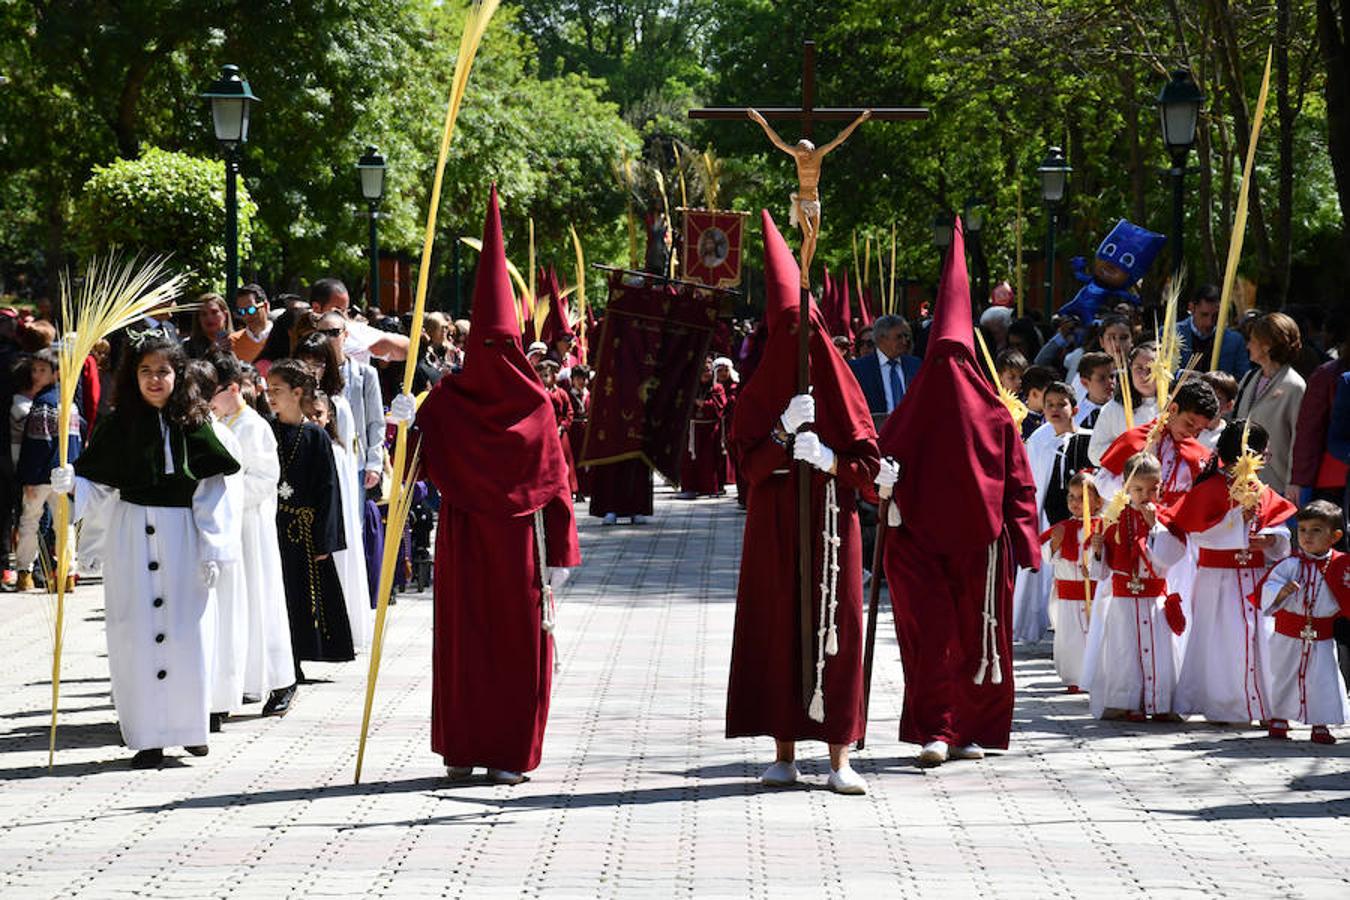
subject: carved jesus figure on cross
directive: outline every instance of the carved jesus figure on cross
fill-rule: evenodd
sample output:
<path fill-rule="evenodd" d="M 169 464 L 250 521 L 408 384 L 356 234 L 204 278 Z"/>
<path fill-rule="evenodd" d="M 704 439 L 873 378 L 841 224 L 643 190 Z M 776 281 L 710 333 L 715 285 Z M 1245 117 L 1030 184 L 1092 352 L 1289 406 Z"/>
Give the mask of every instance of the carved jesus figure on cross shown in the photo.
<path fill-rule="evenodd" d="M 820 229 L 821 207 L 819 184 L 823 158 L 847 139 L 856 128 L 871 117 L 871 109 L 865 110 L 830 142 L 819 148 L 806 138 L 799 140 L 796 145 L 789 145 L 777 134 L 758 110 L 750 108 L 747 112 L 748 117 L 760 125 L 774 146 L 794 159 L 799 183 L 798 191 L 792 195 L 792 206 L 789 224 L 799 226 L 803 233 L 801 256 L 802 286 L 809 287 L 809 271 Z"/>

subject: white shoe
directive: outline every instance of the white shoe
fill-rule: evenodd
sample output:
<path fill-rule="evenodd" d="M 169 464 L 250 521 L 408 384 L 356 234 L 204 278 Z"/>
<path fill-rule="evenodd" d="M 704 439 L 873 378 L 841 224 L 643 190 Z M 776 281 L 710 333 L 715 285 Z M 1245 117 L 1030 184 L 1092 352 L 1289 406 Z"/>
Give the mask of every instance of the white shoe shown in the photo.
<path fill-rule="evenodd" d="M 846 763 L 841 769 L 831 771 L 828 781 L 829 788 L 835 793 L 847 795 L 865 795 L 867 791 L 864 779 Z"/>
<path fill-rule="evenodd" d="M 489 780 L 496 784 L 505 785 L 519 785 L 527 780 L 526 776 L 520 773 L 507 770 L 493 769 L 488 769 L 487 773 Z"/>
<path fill-rule="evenodd" d="M 612 526 L 617 524 L 617 515 L 614 513 L 606 513 L 602 519 L 602 526 Z"/>
<path fill-rule="evenodd" d="M 949 755 L 950 759 L 957 760 L 980 760 L 986 758 L 985 750 L 977 742 L 959 747 L 954 747 L 950 748 Z"/>
<path fill-rule="evenodd" d="M 633 525 L 641 525 L 646 523 L 647 517 L 643 515 L 635 515 L 631 517 L 631 521 Z"/>
<path fill-rule="evenodd" d="M 465 780 L 471 777 L 473 773 L 473 767 L 463 766 L 447 766 L 447 776 L 452 780 L 458 781 Z"/>
<path fill-rule="evenodd" d="M 761 776 L 761 783 L 766 786 L 779 787 L 789 786 L 797 783 L 800 778 L 800 773 L 794 762 L 787 762 L 777 761 L 767 769 Z"/>
<path fill-rule="evenodd" d="M 924 745 L 917 759 L 917 765 L 922 768 L 930 768 L 939 766 L 949 759 L 949 745 L 944 741 L 936 740 Z"/>

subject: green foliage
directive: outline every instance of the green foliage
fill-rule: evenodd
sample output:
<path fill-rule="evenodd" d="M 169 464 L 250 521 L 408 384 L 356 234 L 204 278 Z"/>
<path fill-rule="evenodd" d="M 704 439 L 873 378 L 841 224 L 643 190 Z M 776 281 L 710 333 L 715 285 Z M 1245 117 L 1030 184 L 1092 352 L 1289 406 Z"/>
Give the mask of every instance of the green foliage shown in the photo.
<path fill-rule="evenodd" d="M 190 274 L 196 287 L 220 289 L 224 279 L 225 253 L 224 163 L 148 147 L 138 159 L 123 159 L 98 167 L 85 185 L 77 205 L 76 229 L 85 253 L 102 253 L 113 247 L 146 254 L 171 254 L 170 267 Z M 249 254 L 252 223 L 257 207 L 242 189 L 239 198 L 239 245 L 241 259 Z"/>

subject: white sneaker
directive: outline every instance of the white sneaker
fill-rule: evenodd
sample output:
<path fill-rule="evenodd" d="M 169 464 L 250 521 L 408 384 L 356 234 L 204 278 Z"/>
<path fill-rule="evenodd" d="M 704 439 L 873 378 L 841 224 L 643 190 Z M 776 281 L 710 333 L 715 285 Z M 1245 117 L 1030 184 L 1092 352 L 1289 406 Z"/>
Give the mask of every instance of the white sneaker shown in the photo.
<path fill-rule="evenodd" d="M 959 747 L 954 747 L 950 748 L 949 755 L 950 759 L 957 760 L 980 760 L 986 758 L 985 750 L 977 742 Z"/>
<path fill-rule="evenodd" d="M 761 775 L 761 783 L 766 786 L 779 787 L 789 786 L 797 783 L 800 778 L 800 773 L 794 762 L 787 762 L 777 761 Z"/>
<path fill-rule="evenodd" d="M 487 773 L 489 780 L 496 784 L 505 785 L 519 785 L 527 780 L 526 776 L 520 773 L 507 770 L 493 769 L 488 769 Z"/>
<path fill-rule="evenodd" d="M 917 759 L 917 765 L 922 768 L 938 767 L 949 759 L 949 745 L 944 741 L 936 740 L 924 745 Z"/>
<path fill-rule="evenodd" d="M 614 513 L 606 513 L 602 519 L 602 526 L 612 526 L 617 524 L 617 515 Z"/>
<path fill-rule="evenodd" d="M 452 780 L 458 781 L 465 780 L 471 777 L 473 773 L 473 767 L 463 766 L 447 766 L 447 776 Z"/>
<path fill-rule="evenodd" d="M 846 762 L 841 769 L 831 771 L 828 781 L 829 788 L 835 793 L 847 795 L 865 795 L 867 791 L 864 779 Z"/>

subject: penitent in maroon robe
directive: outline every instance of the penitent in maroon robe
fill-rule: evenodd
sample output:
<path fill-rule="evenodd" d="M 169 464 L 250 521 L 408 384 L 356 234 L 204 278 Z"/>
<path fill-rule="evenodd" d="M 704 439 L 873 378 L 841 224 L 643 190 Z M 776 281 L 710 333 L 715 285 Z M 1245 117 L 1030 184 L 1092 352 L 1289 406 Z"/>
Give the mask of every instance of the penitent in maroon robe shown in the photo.
<path fill-rule="evenodd" d="M 721 492 L 726 465 L 723 441 L 723 418 L 726 405 L 726 396 L 721 384 L 707 385 L 707 395 L 702 394 L 695 400 L 681 463 L 681 478 L 680 485 L 683 490 L 701 495 L 713 495 Z"/>
<path fill-rule="evenodd" d="M 958 219 L 947 258 L 925 359 L 901 406 L 888 419 L 879 438 L 881 453 L 894 457 L 902 469 L 893 494 L 904 524 L 886 531 L 884 568 L 890 591 L 905 680 L 905 695 L 900 727 L 900 740 L 923 744 L 939 740 L 958 747 L 976 743 L 988 748 L 1006 749 L 1010 735 L 1014 694 L 1011 630 L 1014 565 L 1035 569 L 1040 561 L 1035 490 L 1026 454 L 1012 419 L 976 362 L 962 229 Z"/>
<path fill-rule="evenodd" d="M 866 403 L 844 360 L 831 343 L 818 309 L 811 310 L 810 368 L 818 415 L 814 429 L 836 454 L 839 547 L 836 622 L 838 653 L 826 656 L 822 685 L 824 721 L 810 719 L 802 695 L 798 595 L 797 467 L 786 448 L 771 438 L 773 427 L 796 390 L 799 269 L 768 214 L 764 212 L 768 340 L 759 370 L 739 394 L 732 434 L 732 452 L 739 455 L 741 478 L 751 486 L 743 545 L 727 706 L 727 737 L 768 736 L 787 741 L 813 739 L 839 745 L 857 740 L 865 730 L 862 675 L 863 626 L 860 529 L 854 500 L 856 490 L 869 490 L 880 466 L 875 437 Z M 811 470 L 813 619 L 818 622 L 826 486 L 833 476 Z"/>
<path fill-rule="evenodd" d="M 536 532 L 536 514 L 542 518 L 547 566 L 570 567 L 580 563 L 567 469 L 551 401 L 523 353 L 504 256 L 495 188 L 491 198 L 474 294 L 471 330 L 463 369 L 442 379 L 423 402 L 416 420 L 425 472 L 443 496 L 436 548 L 432 744 L 448 766 L 485 767 L 523 773 L 538 766 L 548 712 L 552 670 L 551 636 L 543 630 L 543 592 Z"/>

